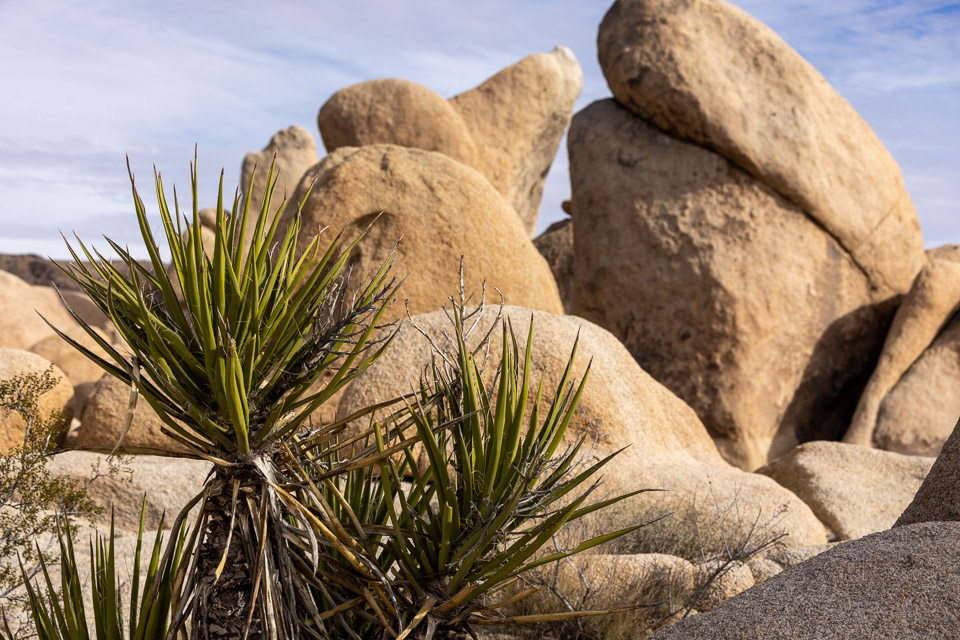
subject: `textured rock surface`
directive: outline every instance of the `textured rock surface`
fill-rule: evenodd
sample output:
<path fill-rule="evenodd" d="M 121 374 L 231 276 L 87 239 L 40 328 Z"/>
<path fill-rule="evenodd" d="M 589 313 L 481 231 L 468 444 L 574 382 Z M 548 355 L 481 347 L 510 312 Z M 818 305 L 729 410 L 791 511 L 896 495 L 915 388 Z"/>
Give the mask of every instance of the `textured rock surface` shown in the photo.
<path fill-rule="evenodd" d="M 316 231 L 328 225 L 333 233 L 348 226 L 347 235 L 353 237 L 380 216 L 351 257 L 356 279 L 376 271 L 401 237 L 394 274 L 407 276 L 400 295 L 408 300 L 411 314 L 438 310 L 457 291 L 459 261 L 463 255 L 466 290 L 479 292 L 484 278 L 489 292 L 495 287 L 502 291 L 507 302 L 553 312 L 562 312 L 562 304 L 549 266 L 533 245 L 512 209 L 480 173 L 439 153 L 391 145 L 370 145 L 358 148 L 344 147 L 327 156 L 310 174 L 320 174 L 302 210 L 303 227 L 298 241 L 301 251 Z M 297 189 L 297 201 L 304 195 L 309 184 L 306 176 Z M 393 318 L 403 314 L 403 304 L 397 304 L 388 312 Z"/>
<path fill-rule="evenodd" d="M 897 163 L 853 107 L 830 87 L 822 76 L 771 30 L 725 0 L 689 0 L 681 3 L 662 0 L 617 0 L 600 25 L 598 45 L 600 63 L 614 96 L 622 105 L 665 130 L 718 151 L 791 200 L 820 224 L 870 277 L 871 284 L 886 292 L 904 293 L 923 264 L 923 246 L 918 220 Z"/>
<path fill-rule="evenodd" d="M 794 566 L 802 563 L 829 550 L 838 545 L 836 543 L 796 547 L 774 546 L 772 549 L 757 556 L 758 559 L 770 560 L 783 568 Z"/>
<path fill-rule="evenodd" d="M 318 125 L 326 150 L 330 153 L 341 147 L 356 147 L 373 144 L 392 144 L 442 153 L 468 166 L 475 166 L 477 148 L 469 129 L 460 115 L 448 101 L 428 88 L 411 81 L 399 79 L 378 79 L 352 85 L 335 93 L 321 108 L 318 115 Z"/>
<path fill-rule="evenodd" d="M 944 444 L 930 471 L 912 501 L 897 521 L 895 526 L 907 525 L 922 522 L 951 521 L 960 523 L 960 427 L 960 422 Z"/>
<path fill-rule="evenodd" d="M 937 456 L 960 415 L 960 394 L 955 392 L 960 386 L 960 320 L 955 319 L 948 326 L 899 379 L 880 404 L 873 436 L 873 444 L 881 449 L 914 455 Z"/>
<path fill-rule="evenodd" d="M 106 474 L 109 467 L 107 455 L 91 452 L 69 451 L 52 456 L 48 468 L 53 475 L 71 477 L 83 482 L 93 479 L 87 490 L 89 497 L 105 510 L 101 523 L 109 526 L 111 510 L 115 516 L 117 529 L 134 532 L 138 529 L 142 503 L 146 500 L 144 515 L 146 531 L 156 531 L 165 512 L 165 526 L 170 527 L 182 508 L 202 489 L 204 481 L 212 465 L 203 461 L 145 455 L 120 459 L 121 472 L 112 477 Z M 94 478 L 94 469 L 99 469 L 98 477 Z"/>
<path fill-rule="evenodd" d="M 55 411 L 62 414 L 63 424 L 68 426 L 74 414 L 73 403 L 73 389 L 65 374 L 58 367 L 53 367 L 52 374 L 57 383 L 53 388 L 39 396 L 37 407 L 39 420 L 48 420 Z M 51 363 L 37 354 L 16 349 L 0 348 L 0 381 L 5 381 L 22 374 L 41 374 L 51 367 Z M 0 408 L 0 454 L 15 446 L 23 443 L 27 424 L 18 413 Z"/>
<path fill-rule="evenodd" d="M 553 274 L 559 290 L 564 309 L 570 312 L 573 308 L 573 296 L 575 292 L 573 273 L 574 251 L 573 241 L 574 237 L 572 219 L 565 219 L 550 225 L 540 236 L 534 240 L 534 244 L 539 252 L 544 256 Z"/>
<path fill-rule="evenodd" d="M 893 310 L 890 303 L 879 304 L 865 275 L 837 242 L 789 202 L 718 154 L 672 137 L 647 124 L 610 100 L 595 102 L 575 116 L 568 136 L 576 249 L 574 261 L 575 313 L 607 328 L 623 341 L 643 368 L 694 408 L 729 461 L 752 470 L 802 441 L 837 438 L 845 430 L 859 390 L 871 370 Z"/>
<path fill-rule="evenodd" d="M 121 436 L 125 422 L 129 403 L 130 391 L 129 387 L 110 374 L 103 374 L 90 393 L 79 426 L 73 434 L 74 439 L 70 446 L 78 448 L 92 448 L 113 450 Z M 141 396 L 137 402 L 133 420 L 130 428 L 122 442 L 122 450 L 131 450 L 135 448 L 154 449 L 169 451 L 177 450 L 176 443 L 161 432 L 163 423 L 146 401 Z"/>
<path fill-rule="evenodd" d="M 592 369 L 579 409 L 571 424 L 568 439 L 582 432 L 592 439 L 600 433 L 593 455 L 598 456 L 629 446 L 607 466 L 599 494 L 621 493 L 642 488 L 665 488 L 669 491 L 642 494 L 605 514 L 599 528 L 612 528 L 634 524 L 641 517 L 670 512 L 686 513 L 697 511 L 703 521 L 716 519 L 718 509 L 751 522 L 762 512 L 761 523 L 783 511 L 779 526 L 790 534 L 785 543 L 798 546 L 825 543 L 823 526 L 799 499 L 767 477 L 741 471 L 725 463 L 694 412 L 673 394 L 643 371 L 611 333 L 583 319 L 507 306 L 505 312 L 522 338 L 532 316 L 534 325 L 533 371 L 543 372 L 545 394 L 556 388 L 579 330 L 579 342 L 575 373 L 580 376 L 592 357 Z M 344 418 L 359 408 L 409 391 L 431 358 L 430 345 L 416 330 L 405 324 L 385 355 L 345 391 L 337 415 Z M 418 327 L 435 336 L 448 328 L 448 320 L 441 312 L 414 317 Z M 499 354 L 500 331 L 494 331 L 490 353 Z M 494 310 L 488 309 L 477 335 L 493 320 Z M 496 365 L 496 357 L 487 366 L 491 376 Z"/>
<path fill-rule="evenodd" d="M 834 532 L 839 540 L 850 540 L 890 528 L 913 498 L 933 464 L 934 458 L 903 455 L 850 444 L 817 441 L 805 443 L 756 471 L 772 478 L 790 490 L 811 507 L 815 515 Z"/>
<path fill-rule="evenodd" d="M 449 102 L 463 118 L 473 135 L 478 151 L 475 167 L 483 173 L 518 213 L 530 237 L 534 234 L 545 179 L 572 114 L 575 102 L 582 88 L 582 71 L 572 52 L 565 47 L 557 47 L 550 53 L 540 53 L 529 56 L 496 74 L 477 87 L 452 98 Z"/>
<path fill-rule="evenodd" d="M 747 565 L 741 562 L 733 562 L 726 566 L 720 574 L 712 577 L 721 567 L 721 561 L 713 561 L 696 566 L 697 584 L 702 585 L 702 589 L 697 600 L 694 605 L 698 611 L 703 612 L 711 611 L 726 601 L 753 586 L 755 581 L 752 571 Z"/>
<path fill-rule="evenodd" d="M 53 287 L 32 285 L 9 273 L 0 271 L 0 346 L 16 349 L 27 349 L 41 340 L 57 334 L 42 320 L 45 318 L 61 330 L 68 330 L 79 327 L 64 307 Z"/>
<path fill-rule="evenodd" d="M 800 565 L 788 569 L 728 601 L 713 611 L 683 620 L 655 635 L 656 640 L 791 640 L 797 638 L 820 638 L 860 640 L 866 638 L 956 638 L 960 624 L 960 572 L 956 572 L 956 559 L 960 549 L 960 523 L 936 522 L 900 527 L 842 544 Z"/>
<path fill-rule="evenodd" d="M 247 247 L 250 242 L 267 184 L 267 179 L 275 155 L 279 173 L 274 176 L 276 183 L 271 201 L 270 220 L 276 215 L 285 196 L 295 209 L 297 202 L 292 199 L 294 190 L 306 171 L 317 163 L 319 159 L 314 138 L 308 131 L 298 126 L 291 126 L 277 132 L 261 152 L 248 152 L 242 162 L 240 183 L 242 192 L 251 194 L 250 214 L 248 218 Z"/>
<path fill-rule="evenodd" d="M 908 369 L 933 341 L 960 306 L 960 263 L 944 258 L 933 258 L 921 270 L 897 311 L 875 369 L 859 401 L 850 426 L 844 437 L 845 442 L 867 445 L 873 444 L 878 412 L 882 402 Z M 944 428 L 949 429 L 956 416 Z"/>
<path fill-rule="evenodd" d="M 746 564 L 750 570 L 755 583 L 761 582 L 782 572 L 782 567 L 774 561 L 767 558 L 755 558 L 747 559 Z"/>

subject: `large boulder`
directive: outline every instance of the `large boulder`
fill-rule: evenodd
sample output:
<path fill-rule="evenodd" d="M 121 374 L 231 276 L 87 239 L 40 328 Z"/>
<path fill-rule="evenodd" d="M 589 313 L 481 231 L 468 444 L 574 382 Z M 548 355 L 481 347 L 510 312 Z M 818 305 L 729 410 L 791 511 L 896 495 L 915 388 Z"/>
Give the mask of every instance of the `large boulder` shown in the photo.
<path fill-rule="evenodd" d="M 450 102 L 467 124 L 477 145 L 478 153 L 475 167 L 482 172 L 518 213 L 530 237 L 534 234 L 545 179 L 572 115 L 574 106 L 582 87 L 582 71 L 571 50 L 565 47 L 557 47 L 550 53 L 534 54 L 501 71 L 477 87 L 452 98 Z"/>
<path fill-rule="evenodd" d="M 399 240 L 395 273 L 407 276 L 401 292 L 413 314 L 439 309 L 458 288 L 458 264 L 464 256 L 466 288 L 479 291 L 485 278 L 489 292 L 499 288 L 507 302 L 561 314 L 562 304 L 548 264 L 537 251 L 511 207 L 480 173 L 442 154 L 392 145 L 370 145 L 362 147 L 343 147 L 330 154 L 303 178 L 294 197 L 298 202 L 305 197 L 316 173 L 316 182 L 304 204 L 298 248 L 302 251 L 319 229 L 329 226 L 331 235 L 345 228 L 348 241 L 373 223 L 364 240 L 355 248 L 351 262 L 356 280 L 375 272 Z M 403 305 L 395 305 L 388 314 L 395 318 L 403 313 Z M 289 209 L 283 219 L 289 220 Z"/>
<path fill-rule="evenodd" d="M 148 455 L 134 456 L 111 461 L 106 454 L 78 451 L 68 451 L 51 456 L 47 468 L 54 476 L 71 478 L 86 485 L 87 496 L 104 511 L 100 523 L 109 525 L 112 514 L 119 530 L 137 532 L 139 525 L 142 506 L 146 531 L 156 530 L 163 518 L 165 527 L 171 527 L 182 508 L 201 490 L 212 465 L 205 461 Z M 111 466 L 118 468 L 110 473 Z"/>
<path fill-rule="evenodd" d="M 844 441 L 864 445 L 872 445 L 881 403 L 915 361 L 920 357 L 960 307 L 960 263 L 950 259 L 934 257 L 924 266 L 897 310 L 875 369 L 862 394 Z M 940 434 L 951 427 L 958 415 L 954 415 L 937 430 Z M 902 425 L 916 433 L 917 425 Z"/>
<path fill-rule="evenodd" d="M 38 397 L 36 418 L 45 422 L 57 413 L 61 416 L 57 423 L 62 427 L 69 425 L 74 413 L 73 404 L 73 388 L 62 371 L 37 354 L 16 349 L 0 348 L 0 381 L 7 381 L 19 375 L 42 374 L 50 369 L 56 385 Z M 0 455 L 23 443 L 26 432 L 27 424 L 22 415 L 15 411 L 0 408 Z M 23 407 L 28 411 L 32 411 L 32 407 Z"/>
<path fill-rule="evenodd" d="M 574 235 L 572 219 L 565 219 L 552 224 L 541 235 L 534 239 L 534 244 L 537 249 L 546 260 L 555 278 L 565 310 L 572 312 L 573 308 L 573 297 L 575 292 L 573 275 L 574 253 Z"/>
<path fill-rule="evenodd" d="M 684 619 L 656 634 L 655 640 L 791 640 L 797 638 L 821 638 L 859 640 L 866 638 L 956 638 L 960 623 L 960 573 L 956 570 L 960 544 L 960 522 L 936 522 L 900 527 L 841 544 L 799 565 L 787 569 L 722 604 L 713 611 Z"/>
<path fill-rule="evenodd" d="M 697 411 L 725 458 L 744 469 L 755 469 L 803 441 L 838 438 L 846 428 L 859 389 L 872 369 L 893 309 L 843 247 L 796 206 L 722 156 L 697 145 L 678 140 L 628 112 L 611 99 L 593 103 L 574 117 L 569 136 L 574 242 L 574 313 L 609 329 L 625 344 L 643 368 Z"/>
<path fill-rule="evenodd" d="M 937 456 L 960 414 L 960 394 L 955 392 L 960 386 L 960 319 L 954 319 L 902 376 L 881 402 L 872 436 L 872 443 L 882 449 L 911 455 Z"/>
<path fill-rule="evenodd" d="M 599 513 L 594 524 L 587 524 L 586 535 L 600 528 L 612 529 L 666 513 L 687 514 L 693 512 L 702 522 L 716 520 L 718 511 L 728 515 L 731 527 L 738 521 L 765 523 L 777 517 L 776 526 L 788 533 L 787 543 L 796 546 L 825 543 L 825 529 L 804 503 L 769 478 L 735 469 L 723 460 L 697 416 L 687 405 L 638 366 L 630 354 L 611 333 L 583 319 L 508 306 L 504 311 L 522 340 L 531 317 L 534 324 L 533 371 L 543 374 L 545 401 L 549 400 L 565 369 L 574 341 L 580 336 L 574 374 L 580 376 L 592 359 L 589 380 L 567 434 L 570 441 L 583 434 L 593 446 L 592 455 L 601 456 L 627 446 L 603 471 L 603 484 L 596 495 L 618 494 L 642 488 L 666 489 L 665 493 L 656 492 L 638 495 L 625 505 Z M 386 353 L 371 368 L 346 389 L 338 407 L 338 418 L 346 417 L 362 407 L 409 392 L 433 353 L 429 341 L 406 321 Z M 443 311 L 414 317 L 411 322 L 443 345 L 442 331 L 450 331 Z M 502 342 L 499 328 L 491 337 L 487 376 L 493 376 Z M 488 308 L 474 335 L 483 336 L 497 312 Z M 677 515 L 665 525 L 684 526 Z M 627 553 L 641 544 L 640 540 L 624 549 Z M 656 530 L 646 527 L 641 534 Z"/>
<path fill-rule="evenodd" d="M 249 193 L 251 197 L 246 239 L 246 246 L 250 244 L 266 189 L 268 176 L 275 156 L 276 160 L 275 186 L 272 197 L 268 222 L 272 221 L 285 197 L 288 203 L 292 203 L 291 208 L 296 209 L 297 202 L 292 199 L 293 192 L 306 171 L 319 161 L 314 137 L 306 130 L 296 125 L 277 131 L 261 152 L 250 152 L 245 155 L 241 169 L 241 190 L 244 195 Z M 215 229 L 215 216 L 213 225 L 207 218 L 205 226 Z M 242 210 L 234 213 L 242 215 Z"/>
<path fill-rule="evenodd" d="M 460 115 L 447 100 L 428 88 L 411 81 L 400 79 L 378 79 L 352 85 L 337 92 L 321 107 L 318 116 L 318 125 L 324 145 L 330 153 L 341 147 L 355 147 L 373 144 L 393 144 L 442 153 L 468 166 L 474 166 L 477 154 L 476 144 L 466 124 Z"/>
<path fill-rule="evenodd" d="M 582 85 L 582 72 L 572 52 L 564 47 L 557 47 L 550 53 L 534 54 L 501 71 L 477 87 L 447 100 L 427 88 L 409 81 L 393 79 L 373 80 L 348 87 L 334 94 L 320 110 L 318 123 L 325 146 L 330 153 L 341 147 L 377 144 L 392 144 L 440 152 L 481 172 L 519 215 L 529 236 L 534 233 L 545 179 L 571 115 Z"/>
<path fill-rule="evenodd" d="M 931 457 L 908 456 L 855 445 L 833 442 L 807 442 L 756 471 L 772 478 L 781 485 L 789 489 L 810 506 L 814 513 L 840 540 L 856 539 L 891 527 L 916 494 L 934 461 Z"/>
<path fill-rule="evenodd" d="M 130 387 L 110 374 L 104 373 L 90 392 L 79 425 L 71 434 L 71 440 L 68 444 L 74 448 L 113 451 L 122 437 L 130 400 Z M 141 396 L 137 402 L 130 427 L 120 444 L 122 450 L 139 450 L 178 451 L 183 449 L 161 431 L 165 424 Z"/>
<path fill-rule="evenodd" d="M 923 264 L 923 246 L 918 219 L 897 164 L 869 126 L 808 62 L 768 28 L 725 0 L 617 0 L 601 22 L 598 39 L 599 60 L 608 83 L 618 102 L 639 116 L 674 135 L 714 149 L 786 197 L 824 229 L 882 293 L 904 293 Z"/>
<path fill-rule="evenodd" d="M 80 320 L 92 327 L 101 328 L 105 328 L 112 327 L 111 322 L 105 313 L 83 292 L 71 290 L 58 290 L 58 296 L 62 298 L 62 302 L 67 309 L 75 313 Z"/>
<path fill-rule="evenodd" d="M 912 501 L 897 520 L 895 526 L 907 525 L 915 523 L 945 521 L 960 522 L 960 422 L 958 422 L 952 433 L 943 446 L 931 469 Z"/>
<path fill-rule="evenodd" d="M 43 317 L 61 330 L 69 330 L 79 326 L 66 309 L 53 287 L 48 286 L 32 285 L 9 273 L 0 271 L 0 347 L 19 349 L 27 349 L 41 340 L 57 335 L 44 321 Z"/>

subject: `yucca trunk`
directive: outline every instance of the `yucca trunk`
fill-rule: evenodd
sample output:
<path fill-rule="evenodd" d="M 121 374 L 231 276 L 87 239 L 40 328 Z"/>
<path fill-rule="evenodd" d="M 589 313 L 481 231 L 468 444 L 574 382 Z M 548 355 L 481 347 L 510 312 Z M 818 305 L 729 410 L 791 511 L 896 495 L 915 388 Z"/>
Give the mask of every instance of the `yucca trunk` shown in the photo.
<path fill-rule="evenodd" d="M 258 640 L 265 637 L 259 611 L 255 608 L 252 618 L 254 576 L 253 569 L 256 565 L 256 543 L 249 537 L 254 528 L 245 502 L 250 491 L 261 486 L 253 470 L 245 470 L 240 473 L 224 473 L 219 468 L 211 482 L 211 494 L 208 499 L 207 509 L 208 517 L 198 553 L 198 563 L 199 601 L 192 627 L 192 637 L 216 639 L 241 639 Z M 243 488 L 234 505 L 232 487 L 238 480 Z M 226 548 L 226 557 L 221 574 L 217 579 L 217 570 L 223 560 Z M 248 618 L 251 622 L 249 632 L 246 632 Z M 252 496 L 259 503 L 260 496 Z M 234 520 L 231 533 L 232 515 Z"/>

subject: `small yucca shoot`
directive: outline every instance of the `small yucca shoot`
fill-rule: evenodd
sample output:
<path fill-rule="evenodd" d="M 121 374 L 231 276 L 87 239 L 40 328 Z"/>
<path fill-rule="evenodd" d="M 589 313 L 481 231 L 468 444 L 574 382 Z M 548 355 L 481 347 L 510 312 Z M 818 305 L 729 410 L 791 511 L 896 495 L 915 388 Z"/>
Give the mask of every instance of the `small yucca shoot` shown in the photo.
<path fill-rule="evenodd" d="M 171 600 L 174 578 L 178 571 L 186 532 L 183 526 L 173 533 L 173 539 L 167 543 L 172 553 L 170 562 L 161 564 L 161 551 L 163 547 L 163 518 L 155 535 L 146 572 L 142 574 L 140 569 L 145 516 L 142 508 L 133 567 L 127 598 L 123 596 L 123 584 L 127 574 L 123 571 L 118 572 L 113 520 L 108 538 L 98 535 L 96 541 L 90 540 L 91 562 L 88 586 L 82 578 L 69 527 L 58 531 L 60 553 L 60 589 L 55 588 L 46 563 L 42 561 L 43 592 L 24 575 L 29 609 L 39 640 L 86 640 L 91 637 L 88 625 L 88 614 L 83 598 L 84 588 L 90 588 L 95 639 L 163 640 L 167 635 L 171 612 Z M 126 610 L 128 621 L 124 620 Z"/>

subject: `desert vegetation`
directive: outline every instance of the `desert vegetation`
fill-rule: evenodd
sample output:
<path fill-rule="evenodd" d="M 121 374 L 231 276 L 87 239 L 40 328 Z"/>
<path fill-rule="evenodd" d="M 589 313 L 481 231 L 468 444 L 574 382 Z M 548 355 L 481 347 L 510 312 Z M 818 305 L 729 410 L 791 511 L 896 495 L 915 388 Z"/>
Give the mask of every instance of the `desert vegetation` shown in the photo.
<path fill-rule="evenodd" d="M 165 545 L 158 530 L 142 586 L 138 569 L 144 530 L 141 518 L 129 599 L 118 589 L 114 533 L 99 538 L 91 555 L 93 637 L 405 637 L 423 625 L 423 637 L 451 637 L 482 624 L 523 621 L 498 611 L 532 592 L 511 593 L 503 589 L 528 571 L 587 550 L 636 530 L 641 524 L 593 536 L 567 551 L 536 555 L 565 524 L 618 503 L 629 494 L 589 503 L 594 476 L 616 453 L 583 467 L 578 464 L 583 439 L 560 449 L 587 378 L 572 379 L 573 349 L 567 371 L 554 391 L 534 387 L 531 357 L 535 332 L 531 323 L 524 349 L 505 323 L 494 391 L 485 388 L 476 358 L 487 342 L 468 350 L 467 339 L 487 306 L 451 297 L 451 340 L 413 394 L 380 402 L 330 424 L 316 424 L 313 413 L 390 347 L 390 325 L 379 320 L 397 292 L 389 258 L 368 281 L 355 289 L 345 265 L 364 233 L 344 246 L 339 235 L 322 251 L 319 236 L 300 254 L 295 254 L 298 218 L 278 237 L 279 215 L 268 225 L 274 170 L 272 166 L 251 238 L 246 238 L 252 197 L 236 195 L 230 217 L 225 213 L 221 180 L 213 248 L 203 248 L 195 172 L 192 219 L 167 203 L 159 173 L 155 179 L 163 228 L 174 268 L 166 270 L 131 172 L 138 221 L 152 261 L 145 267 L 114 242 L 109 242 L 127 268 L 123 273 L 81 242 L 66 271 L 115 326 L 124 344 L 115 348 L 77 314 L 70 312 L 107 357 L 56 328 L 61 337 L 131 388 L 125 432 L 142 397 L 164 422 L 163 432 L 177 444 L 180 454 L 214 464 L 203 490 L 180 509 Z M 41 561 L 45 590 L 24 572 L 32 618 L 43 638 L 85 638 L 87 617 L 71 531 L 59 531 L 62 568 L 59 590 Z M 421 468 L 414 457 L 414 444 L 425 450 L 428 464 Z M 358 433 L 347 429 L 366 420 Z"/>

